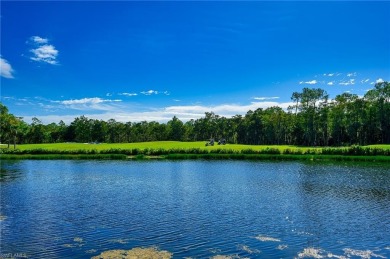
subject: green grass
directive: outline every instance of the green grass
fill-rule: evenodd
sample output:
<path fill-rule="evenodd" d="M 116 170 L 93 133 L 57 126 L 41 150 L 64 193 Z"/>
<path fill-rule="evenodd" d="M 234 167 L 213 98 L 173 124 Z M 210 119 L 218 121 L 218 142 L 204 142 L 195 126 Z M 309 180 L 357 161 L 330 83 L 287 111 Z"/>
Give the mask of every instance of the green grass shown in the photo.
<path fill-rule="evenodd" d="M 364 147 L 375 148 L 388 150 L 390 149 L 390 145 L 388 144 L 377 144 L 379 145 L 374 145 L 362 146 Z"/>
<path fill-rule="evenodd" d="M 321 147 L 301 147 L 289 145 L 254 145 L 232 144 L 208 146 L 207 148 L 205 145 L 206 141 L 189 142 L 169 141 L 156 141 L 152 142 L 126 143 L 109 143 L 95 144 L 73 143 L 58 143 L 36 144 L 29 144 L 17 145 L 17 149 L 22 150 L 42 149 L 49 150 L 65 150 L 69 151 L 84 150 L 97 150 L 97 151 L 113 149 L 167 149 L 165 150 L 174 149 L 192 149 L 197 148 L 206 150 L 229 149 L 239 151 L 247 149 L 251 149 L 257 151 L 271 148 L 280 150 L 283 153 L 286 149 L 293 151 L 300 150 L 304 152 L 308 150 L 321 150 Z M 390 149 L 390 145 L 380 144 L 382 145 L 374 145 L 362 146 L 362 147 L 383 149 L 388 150 Z M 0 144 L 0 149 L 7 149 L 7 144 Z M 332 149 L 344 149 L 347 147 L 332 147 Z M 13 150 L 13 144 L 9 147 Z"/>
<path fill-rule="evenodd" d="M 205 146 L 206 141 L 200 142 L 189 142 L 164 141 L 160 142 L 124 143 L 109 144 L 105 143 L 101 144 L 65 143 L 39 144 L 18 145 L 16 150 L 1 148 L 1 159 L 127 159 L 154 159 L 158 158 L 179 159 L 235 159 L 276 160 L 338 160 L 361 161 L 390 161 L 390 145 L 353 146 L 349 147 L 303 147 L 283 145 L 247 145 L 233 144 L 209 146 Z"/>
<path fill-rule="evenodd" d="M 247 149 L 251 149 L 256 151 L 265 149 L 269 148 L 278 149 L 282 152 L 287 149 L 294 150 L 300 150 L 305 151 L 309 149 L 321 149 L 319 148 L 305 147 L 301 147 L 285 145 L 250 145 L 232 144 L 208 146 L 207 148 L 205 145 L 206 141 L 190 142 L 168 141 L 157 141 L 153 142 L 125 143 L 109 143 L 95 144 L 73 143 L 60 143 L 38 144 L 31 144 L 17 145 L 17 149 L 22 150 L 42 149 L 49 150 L 66 150 L 70 151 L 83 150 L 95 150 L 99 151 L 113 149 L 163 149 L 167 150 L 172 149 L 193 149 L 195 148 L 207 150 L 228 149 L 239 151 Z M 11 150 L 13 147 L 11 145 Z"/>

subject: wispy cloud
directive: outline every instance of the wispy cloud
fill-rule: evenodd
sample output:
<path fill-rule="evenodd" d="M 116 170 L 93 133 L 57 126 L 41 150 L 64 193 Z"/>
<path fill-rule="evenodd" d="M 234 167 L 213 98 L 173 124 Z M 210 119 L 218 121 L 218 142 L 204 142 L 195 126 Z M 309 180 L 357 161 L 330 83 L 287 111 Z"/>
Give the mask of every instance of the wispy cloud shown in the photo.
<path fill-rule="evenodd" d="M 82 110 L 87 111 L 93 110 L 106 111 L 112 111 L 120 108 L 113 104 L 122 102 L 122 100 L 116 99 L 103 99 L 98 97 L 94 97 L 92 98 L 88 98 L 76 99 L 57 101 L 50 101 L 50 103 L 56 103 L 60 105 L 60 106 L 56 108 L 67 109 Z"/>
<path fill-rule="evenodd" d="M 14 71 L 13 69 L 7 60 L 1 57 L 0 58 L 0 69 L 1 77 L 9 78 L 10 79 L 15 77 L 13 75 Z"/>
<path fill-rule="evenodd" d="M 58 102 L 62 104 L 68 105 L 77 104 L 95 104 L 107 102 L 121 102 L 121 100 L 120 100 L 102 99 L 102 98 L 95 97 L 93 98 L 73 99 L 71 100 L 57 101 L 55 102 Z"/>
<path fill-rule="evenodd" d="M 361 83 L 366 83 L 370 81 L 370 79 L 365 79 L 361 80 Z"/>
<path fill-rule="evenodd" d="M 355 79 L 349 79 L 351 80 L 343 81 L 339 82 L 339 85 L 345 85 L 343 86 L 354 85 L 355 83 Z"/>
<path fill-rule="evenodd" d="M 355 72 L 351 72 L 353 73 L 349 73 L 348 72 L 347 77 L 353 77 L 357 76 L 357 73 Z"/>
<path fill-rule="evenodd" d="M 194 116 L 204 116 L 204 112 L 209 112 L 211 111 L 217 114 L 222 116 L 229 117 L 239 114 L 244 114 L 250 110 L 255 110 L 259 108 L 264 108 L 262 109 L 268 108 L 274 106 L 278 106 L 285 109 L 289 106 L 294 104 L 291 102 L 281 103 L 277 102 L 265 101 L 260 102 L 252 102 L 249 104 L 242 105 L 238 104 L 223 104 L 212 106 L 195 105 L 191 105 L 171 106 L 164 108 L 164 111 L 172 114 L 176 114 L 180 119 L 180 115 L 186 116 L 191 114 Z"/>
<path fill-rule="evenodd" d="M 335 75 L 334 73 L 325 74 L 327 73 L 323 74 L 323 76 L 326 76 L 331 77 Z"/>
<path fill-rule="evenodd" d="M 49 40 L 45 38 L 42 38 L 38 36 L 33 36 L 30 38 L 32 42 L 27 42 L 34 45 L 34 47 L 29 51 L 34 54 L 33 55 L 33 56 L 29 58 L 34 61 L 47 63 L 53 65 L 59 64 L 58 63 L 57 58 L 59 51 L 53 45 L 49 44 L 48 45 Z"/>
<path fill-rule="evenodd" d="M 299 84 L 305 84 L 314 85 L 318 83 L 317 80 L 310 80 L 312 81 L 308 81 L 304 82 L 304 81 L 299 82 Z"/>
<path fill-rule="evenodd" d="M 32 60 L 40 62 L 43 62 L 54 65 L 58 63 L 56 59 L 58 54 L 58 52 L 53 45 L 44 45 L 34 49 L 29 50 L 35 55 L 30 59 Z"/>
<path fill-rule="evenodd" d="M 39 37 L 40 36 L 32 36 L 31 39 L 33 42 L 40 44 L 44 44 L 48 43 L 48 39 Z"/>
<path fill-rule="evenodd" d="M 136 96 L 139 94 L 135 93 L 128 93 L 124 92 L 126 93 L 119 93 L 119 95 L 127 96 L 131 97 L 132 96 Z"/>
<path fill-rule="evenodd" d="M 158 94 L 160 92 L 153 90 L 149 90 L 147 91 L 142 91 L 141 94 L 148 95 Z"/>
<path fill-rule="evenodd" d="M 333 86 L 334 85 L 334 81 L 330 81 L 332 82 L 328 82 L 327 85 Z"/>
<path fill-rule="evenodd" d="M 253 99 L 262 101 L 265 100 L 270 100 L 279 99 L 279 97 L 253 97 Z"/>

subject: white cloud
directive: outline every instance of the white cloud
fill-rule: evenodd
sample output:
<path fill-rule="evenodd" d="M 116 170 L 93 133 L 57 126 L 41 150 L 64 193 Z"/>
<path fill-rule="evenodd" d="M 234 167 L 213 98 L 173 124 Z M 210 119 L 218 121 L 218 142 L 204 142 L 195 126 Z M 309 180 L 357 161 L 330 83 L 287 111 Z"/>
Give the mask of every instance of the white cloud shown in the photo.
<path fill-rule="evenodd" d="M 231 117 L 237 114 L 244 114 L 250 110 L 255 110 L 259 108 L 264 108 L 262 109 L 268 108 L 274 106 L 278 106 L 282 108 L 287 109 L 289 105 L 294 105 L 290 102 L 286 103 L 270 102 L 252 102 L 246 105 L 232 104 L 224 104 L 213 106 L 192 105 L 184 106 L 186 105 L 180 106 L 171 106 L 164 108 L 164 111 L 174 114 L 178 114 L 178 118 L 180 114 L 187 115 L 191 114 L 203 116 L 205 112 L 209 112 L 211 111 L 221 116 Z"/>
<path fill-rule="evenodd" d="M 351 73 L 348 73 L 347 76 L 348 77 L 356 76 L 358 74 L 355 72 Z"/>
<path fill-rule="evenodd" d="M 89 98 L 75 99 L 59 101 L 49 101 L 52 103 L 57 103 L 61 105 L 56 108 L 63 109 L 69 109 L 87 111 L 95 110 L 96 111 L 112 111 L 120 109 L 116 103 L 118 103 L 122 102 L 122 100 L 114 99 L 116 100 L 108 99 L 104 99 L 97 97 L 93 97 L 95 98 Z"/>
<path fill-rule="evenodd" d="M 330 82 L 329 82 L 326 84 L 331 86 L 334 85 L 334 82 L 332 81 Z"/>
<path fill-rule="evenodd" d="M 157 94 L 160 92 L 153 90 L 148 90 L 150 91 L 145 91 L 141 92 L 142 94 L 147 95 Z"/>
<path fill-rule="evenodd" d="M 302 81 L 298 84 L 307 84 L 312 85 L 317 84 L 317 80 L 313 80 L 309 81 L 305 81 L 307 82 Z"/>
<path fill-rule="evenodd" d="M 32 36 L 31 39 L 32 41 L 38 44 L 44 44 L 48 43 L 48 39 L 39 37 L 40 36 Z"/>
<path fill-rule="evenodd" d="M 77 110 L 82 110 L 83 112 L 79 114 L 67 115 L 58 115 L 36 116 L 45 123 L 58 122 L 62 120 L 66 123 L 70 123 L 77 117 L 84 115 L 91 119 L 107 120 L 112 119 L 122 122 L 152 121 L 165 122 L 171 120 L 173 116 L 177 116 L 181 120 L 185 122 L 189 120 L 204 117 L 205 112 L 213 112 L 221 116 L 228 117 L 228 118 L 238 114 L 244 115 L 250 110 L 254 111 L 259 108 L 265 109 L 273 106 L 277 106 L 286 109 L 295 103 L 289 102 L 282 103 L 270 101 L 258 102 L 253 102 L 244 105 L 236 104 L 224 104 L 207 106 L 205 105 L 178 105 L 159 108 L 148 108 L 140 112 L 140 107 L 135 108 L 138 111 L 131 111 L 132 107 L 119 106 L 115 106 L 109 103 L 117 100 L 105 100 L 98 98 L 83 98 L 85 99 L 60 101 L 67 104 L 66 108 L 69 108 Z M 24 116 L 25 121 L 31 121 L 32 116 Z M 96 113 L 96 110 L 104 111 L 100 113 Z M 86 113 L 86 111 L 91 110 L 90 114 Z M 131 112 L 122 112 L 125 110 Z"/>
<path fill-rule="evenodd" d="M 343 81 L 338 84 L 340 85 L 345 85 L 343 86 L 354 85 L 355 83 L 355 79 L 351 79 L 347 81 Z"/>
<path fill-rule="evenodd" d="M 82 104 L 96 104 L 106 102 L 121 102 L 121 100 L 117 100 L 103 99 L 96 97 L 92 98 L 90 98 L 76 99 L 60 101 L 54 101 L 65 105 Z"/>
<path fill-rule="evenodd" d="M 370 79 L 365 79 L 361 80 L 361 83 L 365 83 L 369 82 Z"/>
<path fill-rule="evenodd" d="M 4 60 L 1 56 L 0 61 L 0 71 L 1 77 L 10 78 L 10 79 L 15 77 L 12 76 L 14 71 L 9 63 L 5 58 Z"/>
<path fill-rule="evenodd" d="M 170 92 L 166 91 L 164 91 L 163 94 L 166 95 L 170 95 Z"/>
<path fill-rule="evenodd" d="M 332 73 L 326 74 L 326 73 L 322 75 L 331 77 L 335 75 L 336 74 Z"/>
<path fill-rule="evenodd" d="M 268 100 L 279 99 L 279 97 L 253 97 L 253 99 L 263 101 L 264 100 Z"/>
<path fill-rule="evenodd" d="M 381 78 L 377 79 L 375 83 L 383 83 L 385 81 Z"/>
<path fill-rule="evenodd" d="M 127 96 L 131 97 L 132 96 L 136 96 L 139 94 L 135 93 L 120 93 L 119 95 Z"/>
<path fill-rule="evenodd" d="M 42 62 L 54 65 L 58 64 L 57 58 L 59 51 L 52 44 L 48 44 L 49 40 L 45 38 L 42 38 L 38 36 L 32 36 L 31 39 L 32 43 L 35 46 L 29 51 L 34 54 L 33 55 L 30 59 L 38 62 Z M 31 42 L 27 42 L 28 43 L 32 44 L 31 43 Z"/>
<path fill-rule="evenodd" d="M 35 55 L 30 59 L 32 60 L 40 62 L 43 62 L 54 65 L 58 63 L 56 59 L 58 54 L 58 52 L 53 45 L 42 45 L 37 48 L 29 50 Z"/>

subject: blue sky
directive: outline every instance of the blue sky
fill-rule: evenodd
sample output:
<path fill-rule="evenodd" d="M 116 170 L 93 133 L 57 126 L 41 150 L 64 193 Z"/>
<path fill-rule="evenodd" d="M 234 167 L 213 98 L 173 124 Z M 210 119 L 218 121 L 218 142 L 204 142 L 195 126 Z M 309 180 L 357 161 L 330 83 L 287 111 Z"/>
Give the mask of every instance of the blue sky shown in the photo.
<path fill-rule="evenodd" d="M 84 115 L 90 118 L 107 120 L 111 118 L 121 121 L 153 121 L 166 122 L 175 115 L 183 121 L 199 118 L 209 111 L 225 116 L 244 114 L 250 109 L 264 108 L 276 105 L 287 109 L 292 92 L 301 91 L 303 87 L 318 87 L 326 90 L 331 97 L 346 92 L 362 95 L 379 80 L 390 81 L 390 2 L 132 2 L 128 1 L 120 2 L 13 2 L 1 1 L 1 100 L 14 115 L 21 116 L 29 123 L 34 115 L 46 123 L 64 121 L 68 123 L 78 116 Z"/>

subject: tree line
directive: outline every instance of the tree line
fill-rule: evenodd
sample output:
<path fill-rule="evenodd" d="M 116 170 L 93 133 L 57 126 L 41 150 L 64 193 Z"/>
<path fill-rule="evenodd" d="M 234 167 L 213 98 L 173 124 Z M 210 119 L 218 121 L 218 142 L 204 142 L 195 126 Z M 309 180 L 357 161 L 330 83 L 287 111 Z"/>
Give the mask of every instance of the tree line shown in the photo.
<path fill-rule="evenodd" d="M 285 111 L 281 107 L 260 108 L 248 111 L 245 115 L 236 115 L 230 118 L 223 117 L 211 112 L 206 112 L 204 117 L 183 122 L 175 116 L 165 124 L 153 121 L 131 122 L 122 123 L 112 119 L 107 121 L 92 119 L 82 116 L 75 118 L 68 126 L 62 121 L 45 125 L 37 118 L 33 118 L 31 124 L 27 124 L 22 119 L 11 114 L 6 106 L 0 103 L 1 128 L 0 137 L 1 143 L 8 143 L 8 146 L 18 143 L 22 144 L 33 143 L 84 142 L 126 143 L 133 142 L 175 140 L 180 141 L 204 141 L 212 138 L 217 139 L 224 138 L 229 143 L 261 145 L 273 145 L 336 146 L 378 144 L 390 144 L 390 82 L 379 82 L 363 96 L 349 93 L 343 93 L 330 100 L 326 91 L 319 88 L 303 88 L 301 92 L 294 92 L 291 97 L 294 104 Z"/>

